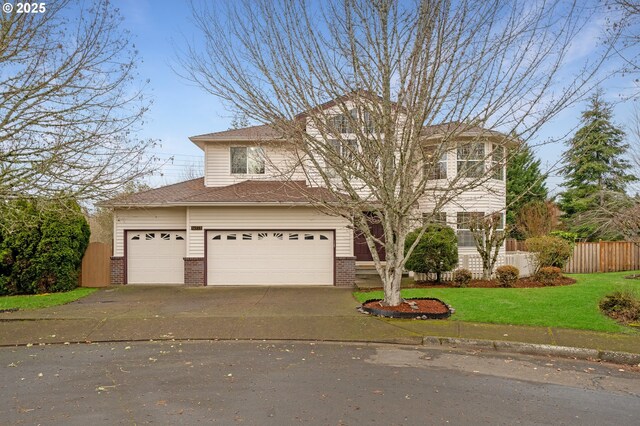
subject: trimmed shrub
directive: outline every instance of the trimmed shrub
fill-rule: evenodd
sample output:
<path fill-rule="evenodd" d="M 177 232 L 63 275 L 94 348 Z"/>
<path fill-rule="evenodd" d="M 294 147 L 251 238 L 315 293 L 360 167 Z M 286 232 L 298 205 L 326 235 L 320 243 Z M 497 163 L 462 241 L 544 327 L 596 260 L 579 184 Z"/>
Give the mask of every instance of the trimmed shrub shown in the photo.
<path fill-rule="evenodd" d="M 562 271 L 559 267 L 548 266 L 547 267 L 543 267 L 539 269 L 539 270 L 535 275 L 536 280 L 542 283 L 546 286 L 550 286 L 554 284 L 556 280 L 562 278 Z"/>
<path fill-rule="evenodd" d="M 514 266 L 510 265 L 504 265 L 506 266 L 501 266 L 496 269 L 496 276 L 502 287 L 513 287 L 517 281 L 519 277 L 520 272 L 518 268 Z"/>
<path fill-rule="evenodd" d="M 628 290 L 623 291 L 617 291 L 604 297 L 600 302 L 599 305 L 600 310 L 610 317 L 618 321 L 626 323 L 640 321 L 640 300 L 633 293 Z"/>
<path fill-rule="evenodd" d="M 463 268 L 459 268 L 453 272 L 453 282 L 454 286 L 459 287 L 467 287 L 472 278 L 472 272 L 467 269 Z"/>
<path fill-rule="evenodd" d="M 455 266 L 458 260 L 457 239 L 455 233 L 451 227 L 440 224 L 430 224 L 425 227 L 425 231 L 420 240 L 405 263 L 405 269 L 419 273 L 435 273 L 438 283 L 441 279 L 441 273 L 452 270 Z M 405 241 L 405 254 L 420 234 L 420 228 L 408 234 Z"/>
<path fill-rule="evenodd" d="M 537 263 L 537 268 L 550 267 L 554 267 L 563 268 L 570 258 L 573 252 L 572 244 L 562 238 L 553 236 L 544 236 L 526 239 L 526 245 L 528 250 L 534 253 Z"/>
<path fill-rule="evenodd" d="M 11 215 L 4 218 L 0 231 L 0 294 L 32 294 L 67 291 L 78 286 L 78 271 L 89 240 L 89 227 L 76 202 L 68 202 L 65 206 L 55 205 L 42 201 L 16 200 L 6 207 L 11 208 Z M 19 217 L 19 223 L 10 223 Z"/>

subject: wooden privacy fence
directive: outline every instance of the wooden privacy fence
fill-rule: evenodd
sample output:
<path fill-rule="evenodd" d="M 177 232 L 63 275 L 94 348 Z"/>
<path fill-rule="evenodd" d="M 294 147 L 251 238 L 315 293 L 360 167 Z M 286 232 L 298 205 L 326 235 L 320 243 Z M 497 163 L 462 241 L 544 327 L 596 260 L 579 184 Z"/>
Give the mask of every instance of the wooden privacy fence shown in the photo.
<path fill-rule="evenodd" d="M 571 273 L 615 272 L 640 269 L 640 247 L 631 242 L 623 241 L 601 241 L 599 242 L 581 242 L 575 244 L 573 254 L 570 260 L 564 269 L 564 272 Z M 508 239 L 506 242 L 506 252 L 521 251 L 526 251 L 524 241 L 519 241 Z"/>
<path fill-rule="evenodd" d="M 506 239 L 505 242 L 505 248 L 507 252 L 520 251 L 527 251 L 525 241 L 518 240 L 514 239 Z"/>
<path fill-rule="evenodd" d="M 614 272 L 640 269 L 640 247 L 631 242 L 612 242 L 602 241 L 591 243 L 576 243 L 572 257 L 564 269 L 565 272 L 570 273 Z"/>
<path fill-rule="evenodd" d="M 80 283 L 81 287 L 102 287 L 109 286 L 111 281 L 111 270 L 110 265 L 111 245 L 99 242 L 92 242 L 89 245 L 83 257 L 81 268 Z"/>

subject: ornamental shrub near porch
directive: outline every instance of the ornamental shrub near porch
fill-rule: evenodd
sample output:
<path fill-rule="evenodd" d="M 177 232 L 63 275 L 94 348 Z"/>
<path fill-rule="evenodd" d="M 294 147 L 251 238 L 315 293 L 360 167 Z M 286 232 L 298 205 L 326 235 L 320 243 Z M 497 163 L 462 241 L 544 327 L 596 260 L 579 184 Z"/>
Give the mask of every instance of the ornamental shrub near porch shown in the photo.
<path fill-rule="evenodd" d="M 441 273 L 452 270 L 457 264 L 458 258 L 457 239 L 455 233 L 451 227 L 440 224 L 430 224 L 425 226 L 425 231 L 420 240 L 405 263 L 405 269 L 418 273 L 435 273 L 439 283 L 441 279 Z M 416 229 L 407 235 L 405 242 L 405 254 L 416 240 L 420 233 L 420 229 Z"/>

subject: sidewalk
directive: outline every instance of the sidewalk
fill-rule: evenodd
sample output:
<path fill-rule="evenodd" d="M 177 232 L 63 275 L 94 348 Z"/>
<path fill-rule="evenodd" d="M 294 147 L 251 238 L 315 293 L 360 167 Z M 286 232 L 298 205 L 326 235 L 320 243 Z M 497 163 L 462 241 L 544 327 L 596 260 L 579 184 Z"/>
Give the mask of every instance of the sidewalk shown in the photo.
<path fill-rule="evenodd" d="M 436 345 L 472 346 L 479 349 L 581 357 L 640 364 L 640 335 L 603 333 L 577 330 L 469 323 L 452 320 L 405 320 L 387 319 L 364 315 L 356 311 L 357 304 L 349 290 L 332 288 L 255 288 L 191 289 L 182 287 L 146 288 L 127 286 L 98 292 L 68 305 L 32 311 L 0 313 L 0 346 L 61 343 L 151 340 L 299 340 Z"/>

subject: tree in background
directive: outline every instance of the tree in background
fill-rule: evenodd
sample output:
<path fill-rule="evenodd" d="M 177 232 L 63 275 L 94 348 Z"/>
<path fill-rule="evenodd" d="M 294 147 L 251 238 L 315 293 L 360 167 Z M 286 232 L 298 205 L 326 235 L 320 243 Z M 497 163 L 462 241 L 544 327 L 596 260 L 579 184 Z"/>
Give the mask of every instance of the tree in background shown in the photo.
<path fill-rule="evenodd" d="M 560 172 L 565 178 L 565 191 L 561 193 L 558 204 L 564 213 L 563 220 L 566 229 L 576 233 L 579 239 L 588 240 L 595 240 L 602 237 L 601 224 L 594 212 L 604 209 L 613 198 L 624 196 L 628 184 L 638 179 L 627 171 L 632 167 L 626 158 L 629 145 L 624 142 L 625 133 L 612 122 L 612 106 L 602 99 L 602 92 L 597 90 L 590 99 L 589 107 L 582 114 L 583 125 L 569 142 L 569 147 L 563 155 L 563 167 Z"/>
<path fill-rule="evenodd" d="M 558 210 L 554 203 L 550 201 L 532 200 L 522 206 L 518 212 L 515 225 L 518 229 L 518 235 L 523 239 L 547 235 L 557 227 L 559 218 Z"/>
<path fill-rule="evenodd" d="M 441 276 L 442 272 L 450 271 L 456 266 L 458 259 L 457 239 L 454 231 L 451 227 L 444 224 L 437 224 L 433 223 L 425 226 L 424 232 L 420 229 L 415 230 L 408 234 L 405 241 L 405 251 L 409 253 L 409 250 L 420 236 L 422 234 L 420 239 L 411 253 L 408 257 L 405 265 L 406 269 L 418 273 L 435 273 L 437 282 L 441 282 Z"/>
<path fill-rule="evenodd" d="M 0 201 L 28 196 L 56 199 L 93 200 L 112 196 L 131 180 L 145 175 L 152 166 L 154 160 L 146 155 L 147 150 L 155 142 L 137 140 L 132 133 L 141 123 L 149 104 L 138 87 L 136 69 L 137 55 L 129 34 L 120 27 L 121 15 L 108 0 L 62 0 L 46 3 L 46 13 L 0 13 Z"/>
<path fill-rule="evenodd" d="M 510 237 L 520 239 L 528 238 L 517 225 L 518 218 L 524 217 L 521 212 L 524 206 L 532 202 L 543 203 L 547 200 L 548 192 L 545 182 L 546 174 L 542 173 L 540 167 L 541 161 L 536 158 L 531 148 L 526 144 L 521 144 L 511 152 L 507 164 L 507 190 L 506 194 L 507 208 L 506 221 L 510 228 Z"/>
<path fill-rule="evenodd" d="M 78 284 L 78 270 L 89 241 L 90 233 L 89 226 L 77 203 L 68 200 L 62 205 L 57 201 L 17 199 L 10 202 L 12 206 L 7 211 L 11 215 L 21 216 L 19 220 L 5 215 L 0 220 L 6 223 L 0 227 L 0 294 L 32 294 L 73 290 Z"/>

